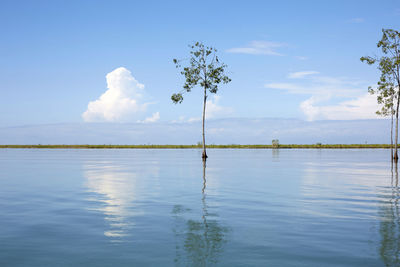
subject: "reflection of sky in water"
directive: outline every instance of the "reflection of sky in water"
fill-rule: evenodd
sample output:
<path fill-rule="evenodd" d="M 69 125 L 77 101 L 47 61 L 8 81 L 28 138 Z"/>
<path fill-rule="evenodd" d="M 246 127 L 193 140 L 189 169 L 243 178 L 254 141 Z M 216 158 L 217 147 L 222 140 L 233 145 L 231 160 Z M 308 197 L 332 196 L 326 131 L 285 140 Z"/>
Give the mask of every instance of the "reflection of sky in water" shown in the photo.
<path fill-rule="evenodd" d="M 351 163 L 341 162 L 337 163 L 333 162 L 328 163 L 324 162 L 317 163 L 306 163 L 303 170 L 302 181 L 300 191 L 303 203 L 303 212 L 311 215 L 323 217 L 348 218 L 358 218 L 377 217 L 376 210 L 380 199 L 388 193 L 386 186 L 382 186 L 382 181 L 386 181 L 387 185 L 390 186 L 390 169 L 387 168 L 387 164 L 383 165 L 380 163 Z"/>
<path fill-rule="evenodd" d="M 174 261 L 177 266 L 212 266 L 217 264 L 220 256 L 223 252 L 224 246 L 227 242 L 227 236 L 230 229 L 219 222 L 218 213 L 216 209 L 207 205 L 207 197 L 209 186 L 209 178 L 206 174 L 206 169 L 203 163 L 203 186 L 201 190 L 201 217 L 197 216 L 200 214 L 193 214 L 192 210 L 182 205 L 175 205 L 172 211 L 173 216 L 175 220 L 173 231 L 175 235 L 176 245 L 175 244 L 176 254 Z"/>
<path fill-rule="evenodd" d="M 400 209 L 399 205 L 400 195 L 399 188 L 396 186 L 391 186 L 391 194 L 381 205 L 379 213 L 381 217 L 380 228 L 379 230 L 381 235 L 381 244 L 379 250 L 380 255 L 386 266 L 400 266 Z M 397 180 L 398 178 L 398 174 L 394 173 L 394 179 Z"/>
<path fill-rule="evenodd" d="M 145 184 L 140 179 L 140 177 L 158 177 L 158 169 L 157 165 L 145 169 L 145 173 L 139 169 L 135 172 L 128 166 L 122 164 L 118 164 L 111 161 L 100 161 L 98 162 L 89 162 L 84 165 L 84 176 L 87 180 L 86 185 L 89 191 L 95 193 L 90 200 L 103 203 L 94 209 L 101 212 L 105 215 L 105 219 L 110 228 L 104 232 L 104 235 L 113 239 L 113 241 L 119 241 L 124 237 L 129 235 L 129 231 L 135 225 L 134 216 L 143 215 L 144 211 L 140 208 L 137 202 Z M 143 201 L 143 196 L 140 196 L 140 200 Z M 157 183 L 152 184 L 157 188 Z M 151 191 L 155 192 L 156 190 Z"/>
<path fill-rule="evenodd" d="M 0 266 L 76 266 L 80 265 L 109 266 L 192 266 L 200 265 L 255 266 L 400 266 L 400 224 L 399 191 L 392 182 L 388 150 L 218 150 L 210 150 L 207 165 L 207 185 L 203 193 L 201 150 L 5 150 L 0 155 L 3 173 L 0 179 L 0 234 L 3 246 L 0 252 Z"/>

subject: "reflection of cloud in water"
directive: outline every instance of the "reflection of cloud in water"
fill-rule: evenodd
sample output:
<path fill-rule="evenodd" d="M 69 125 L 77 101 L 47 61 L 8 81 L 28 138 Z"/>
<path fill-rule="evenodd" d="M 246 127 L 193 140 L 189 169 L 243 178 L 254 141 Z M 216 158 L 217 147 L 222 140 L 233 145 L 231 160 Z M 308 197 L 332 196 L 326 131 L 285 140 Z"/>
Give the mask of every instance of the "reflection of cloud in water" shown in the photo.
<path fill-rule="evenodd" d="M 380 197 L 377 193 L 385 193 L 381 191 L 382 187 L 389 182 L 390 169 L 388 170 L 387 165 L 383 165 L 379 163 L 349 163 L 342 162 L 338 163 L 308 163 L 304 170 L 300 191 L 302 202 L 302 212 L 315 216 L 322 217 L 349 218 L 367 218 L 376 217 L 376 204 Z"/>
<path fill-rule="evenodd" d="M 382 180 L 378 178 L 386 179 L 389 175 L 389 171 L 386 165 L 373 164 L 369 163 L 350 163 L 347 164 L 342 162 L 337 164 L 315 164 L 309 163 L 304 169 L 304 174 L 302 178 L 302 188 L 305 189 L 308 187 L 319 186 L 326 188 L 341 188 L 344 186 L 354 187 L 355 184 L 363 187 L 378 187 L 382 185 Z M 318 191 L 309 191 L 309 193 L 318 193 Z"/>
<path fill-rule="evenodd" d="M 90 192 L 96 193 L 91 200 L 104 203 L 95 209 L 101 212 L 105 215 L 105 219 L 109 225 L 110 229 L 105 231 L 104 235 L 114 239 L 114 241 L 118 241 L 123 237 L 129 235 L 129 230 L 135 225 L 133 217 L 143 214 L 143 211 L 138 210 L 137 206 L 137 202 L 145 185 L 144 180 L 158 177 L 158 165 L 152 166 L 152 168 L 141 168 L 135 172 L 135 169 L 129 166 L 109 161 L 93 161 L 84 165 L 84 175 L 87 180 L 86 185 Z M 157 191 L 157 183 L 151 192 Z"/>

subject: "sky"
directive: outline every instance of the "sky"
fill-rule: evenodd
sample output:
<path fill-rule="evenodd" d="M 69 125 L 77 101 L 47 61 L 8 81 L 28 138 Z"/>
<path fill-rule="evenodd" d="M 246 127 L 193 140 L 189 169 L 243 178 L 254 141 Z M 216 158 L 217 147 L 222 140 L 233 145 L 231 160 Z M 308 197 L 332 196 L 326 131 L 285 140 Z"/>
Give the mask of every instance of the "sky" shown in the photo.
<path fill-rule="evenodd" d="M 202 93 L 199 87 L 187 95 L 181 104 L 174 105 L 169 97 L 181 90 L 184 80 L 172 62 L 173 58 L 188 59 L 190 43 L 200 41 L 217 49 L 220 60 L 228 65 L 227 73 L 233 82 L 220 87 L 217 95 L 210 95 L 207 104 L 207 120 L 273 118 L 309 121 L 378 119 L 374 112 L 378 109 L 375 96 L 368 95 L 367 89 L 378 81 L 379 73 L 375 66 L 369 66 L 359 61 L 360 56 L 380 54 L 375 44 L 380 39 L 382 28 L 400 29 L 400 1 L 200 1 L 16 1 L 0 0 L 0 93 L 0 128 L 26 125 L 112 123 L 188 123 L 200 120 L 202 109 Z"/>

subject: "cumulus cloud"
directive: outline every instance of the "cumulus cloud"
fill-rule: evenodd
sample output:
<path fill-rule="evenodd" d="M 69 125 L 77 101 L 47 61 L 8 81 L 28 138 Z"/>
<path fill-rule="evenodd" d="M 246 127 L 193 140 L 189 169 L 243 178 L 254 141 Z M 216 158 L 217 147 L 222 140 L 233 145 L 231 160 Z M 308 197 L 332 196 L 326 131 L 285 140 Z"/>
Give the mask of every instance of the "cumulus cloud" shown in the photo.
<path fill-rule="evenodd" d="M 233 53 L 247 54 L 260 55 L 271 55 L 279 56 L 283 55 L 275 50 L 277 49 L 288 45 L 282 43 L 267 41 L 253 41 L 248 44 L 248 45 L 243 47 L 233 48 L 226 50 L 226 52 Z"/>
<path fill-rule="evenodd" d="M 206 117 L 209 118 L 223 117 L 231 115 L 233 112 L 233 108 L 230 107 L 220 106 L 219 103 L 221 97 L 217 95 L 214 95 L 213 99 L 211 99 L 206 102 L 207 106 L 206 113 Z"/>
<path fill-rule="evenodd" d="M 154 112 L 156 113 L 152 113 L 154 114 L 150 117 L 145 118 L 143 121 L 137 121 L 139 122 L 148 123 L 152 123 L 158 121 L 160 118 L 160 113 L 158 112 Z"/>
<path fill-rule="evenodd" d="M 299 79 L 298 82 L 287 83 L 287 82 L 265 84 L 265 88 L 283 90 L 291 94 L 306 95 L 310 97 L 301 103 L 299 107 L 304 114 L 307 120 L 311 121 L 316 120 L 345 120 L 366 119 L 379 118 L 374 112 L 380 108 L 376 101 L 376 97 L 365 93 L 368 86 L 365 82 L 353 79 L 349 79 L 344 77 L 336 77 L 320 76 L 317 71 L 303 71 L 288 74 L 288 79 Z M 308 79 L 301 79 L 306 77 Z"/>
<path fill-rule="evenodd" d="M 300 108 L 306 116 L 307 120 L 312 121 L 317 119 L 336 120 L 345 120 L 368 119 L 373 119 L 378 118 L 378 115 L 375 113 L 378 107 L 375 96 L 366 93 L 366 94 L 350 100 L 343 101 L 335 105 L 318 105 L 323 99 L 314 96 L 304 101 L 300 104 Z"/>
<path fill-rule="evenodd" d="M 97 100 L 89 102 L 87 110 L 81 115 L 85 122 L 94 122 L 105 121 L 109 122 L 124 121 L 132 121 L 145 112 L 149 103 L 143 103 L 144 85 L 138 82 L 132 75 L 130 71 L 123 67 L 121 67 L 114 70 L 106 75 L 107 87 L 108 88 Z"/>

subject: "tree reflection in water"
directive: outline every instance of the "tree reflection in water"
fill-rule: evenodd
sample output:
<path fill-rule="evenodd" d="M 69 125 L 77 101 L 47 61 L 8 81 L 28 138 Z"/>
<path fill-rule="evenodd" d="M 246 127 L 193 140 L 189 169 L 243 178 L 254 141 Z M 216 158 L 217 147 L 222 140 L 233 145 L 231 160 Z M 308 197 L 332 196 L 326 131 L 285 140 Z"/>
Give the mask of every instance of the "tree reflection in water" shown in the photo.
<path fill-rule="evenodd" d="M 178 266 L 202 266 L 215 265 L 218 261 L 218 256 L 222 253 L 224 244 L 227 242 L 226 237 L 227 239 L 228 228 L 220 225 L 217 219 L 218 215 L 209 213 L 206 198 L 206 162 L 203 160 L 203 178 L 201 219 L 193 218 L 189 218 L 193 215 L 190 210 L 181 205 L 175 205 L 172 212 L 175 219 L 175 226 L 173 230 L 176 238 L 176 251 L 175 264 Z"/>
<path fill-rule="evenodd" d="M 391 194 L 390 199 L 385 205 L 382 211 L 382 220 L 380 226 L 380 233 L 382 238 L 381 242 L 380 251 L 380 255 L 386 267 L 387 266 L 400 266 L 400 261 L 399 257 L 400 251 L 400 219 L 399 206 L 398 202 L 400 197 L 398 183 L 398 168 L 396 162 L 394 165 L 394 173 L 393 170 L 393 164 L 391 171 Z"/>

